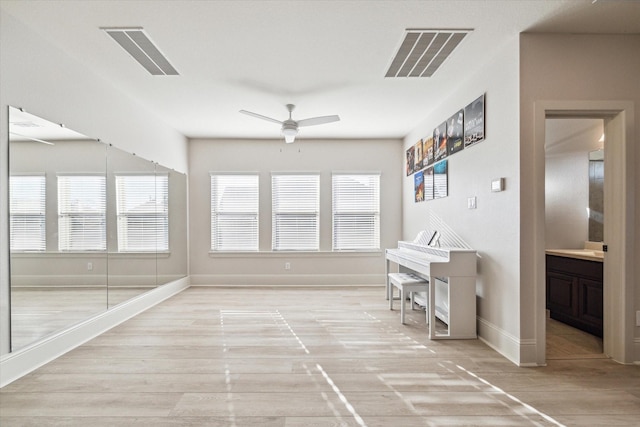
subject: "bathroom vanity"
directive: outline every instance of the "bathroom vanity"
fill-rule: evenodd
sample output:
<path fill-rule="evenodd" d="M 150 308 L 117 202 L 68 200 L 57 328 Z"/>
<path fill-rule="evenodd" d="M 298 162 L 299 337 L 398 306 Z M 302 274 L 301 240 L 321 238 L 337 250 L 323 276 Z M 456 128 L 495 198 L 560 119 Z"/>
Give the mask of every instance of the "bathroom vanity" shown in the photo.
<path fill-rule="evenodd" d="M 586 249 L 551 249 L 546 251 L 546 305 L 552 318 L 600 337 L 603 335 L 603 256 L 602 250 Z"/>

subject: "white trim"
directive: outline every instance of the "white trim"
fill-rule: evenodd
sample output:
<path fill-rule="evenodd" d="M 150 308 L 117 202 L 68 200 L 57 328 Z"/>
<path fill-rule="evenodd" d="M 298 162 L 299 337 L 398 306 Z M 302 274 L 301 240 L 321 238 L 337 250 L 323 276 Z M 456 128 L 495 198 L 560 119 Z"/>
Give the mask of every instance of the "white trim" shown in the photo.
<path fill-rule="evenodd" d="M 257 251 L 248 252 L 240 251 L 236 252 L 232 251 L 209 251 L 209 257 L 216 258 L 240 258 L 244 259 L 251 258 L 332 258 L 359 257 L 381 257 L 385 254 L 383 249 L 376 249 L 368 251 L 362 250 L 353 251 L 349 250 L 333 251 Z"/>
<path fill-rule="evenodd" d="M 225 286 L 270 286 L 274 287 L 289 286 L 341 286 L 348 287 L 353 286 L 372 285 L 385 287 L 385 276 L 383 272 L 379 274 L 252 274 L 199 274 L 191 275 L 191 285 L 198 285 Z M 381 297 L 384 297 L 384 291 L 381 291 Z"/>
<path fill-rule="evenodd" d="M 535 102 L 533 127 L 534 133 L 534 155 L 533 188 L 535 229 L 544 230 L 545 209 L 544 202 L 544 159 L 545 121 L 548 116 L 574 117 L 587 114 L 610 118 L 621 116 L 623 121 L 620 138 L 622 146 L 618 148 L 619 158 L 611 160 L 620 174 L 620 179 L 623 183 L 620 192 L 616 197 L 616 204 L 622 207 L 618 221 L 621 232 L 608 236 L 606 242 L 617 255 L 614 260 L 610 255 L 606 261 L 618 275 L 620 286 L 611 286 L 609 290 L 605 290 L 604 316 L 605 322 L 604 343 L 605 351 L 612 359 L 621 363 L 630 363 L 633 358 L 633 336 L 632 317 L 634 294 L 633 266 L 631 260 L 636 259 L 632 239 L 635 220 L 634 211 L 634 170 L 635 154 L 633 150 L 635 138 L 635 116 L 634 103 L 630 101 L 589 101 L 543 100 Z M 545 248 L 544 232 L 537 232 L 533 237 L 533 277 L 530 278 L 535 286 L 534 317 L 535 327 L 534 338 L 537 342 L 537 363 L 543 366 L 546 362 L 546 309 L 544 260 Z"/>
<path fill-rule="evenodd" d="M 66 275 L 16 275 L 12 276 L 12 287 L 17 288 L 31 288 L 35 287 L 42 288 L 93 288 L 97 289 L 102 288 L 107 289 L 107 279 L 109 288 L 113 286 L 134 287 L 148 287 L 149 289 L 157 287 L 156 283 L 168 283 L 181 278 L 184 274 L 171 274 L 167 273 L 162 275 L 150 274 L 140 274 L 124 275 L 110 274 L 107 278 L 106 274 Z"/>
<path fill-rule="evenodd" d="M 520 365 L 520 349 L 521 343 L 519 339 L 515 336 L 502 329 L 496 325 L 482 318 L 478 317 L 477 319 L 478 325 L 478 338 L 491 348 L 505 357 L 516 365 Z"/>
<path fill-rule="evenodd" d="M 122 303 L 107 311 L 43 339 L 17 351 L 3 355 L 0 359 L 0 388 L 5 386 L 97 336 L 189 287 L 190 283 L 188 276 L 179 280 L 159 287 L 151 291 Z"/>

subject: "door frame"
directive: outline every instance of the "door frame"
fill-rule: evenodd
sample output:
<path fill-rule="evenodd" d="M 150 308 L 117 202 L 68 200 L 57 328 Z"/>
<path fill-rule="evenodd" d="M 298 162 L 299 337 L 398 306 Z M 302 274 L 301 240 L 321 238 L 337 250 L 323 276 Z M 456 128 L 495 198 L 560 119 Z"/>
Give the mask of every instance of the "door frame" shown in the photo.
<path fill-rule="evenodd" d="M 635 255 L 633 242 L 635 213 L 634 174 L 635 151 L 632 143 L 634 132 L 634 104 L 629 101 L 537 101 L 534 107 L 534 184 L 533 192 L 534 208 L 534 225 L 537 231 L 533 240 L 535 299 L 534 320 L 535 324 L 536 362 L 541 366 L 546 364 L 546 297 L 545 274 L 545 154 L 544 150 L 545 136 L 545 119 L 550 118 L 567 118 L 584 117 L 604 119 L 606 140 L 605 145 L 605 229 L 608 251 L 605 256 L 603 300 L 604 332 L 604 353 L 619 363 L 632 363 L 634 359 L 634 297 L 633 262 Z"/>

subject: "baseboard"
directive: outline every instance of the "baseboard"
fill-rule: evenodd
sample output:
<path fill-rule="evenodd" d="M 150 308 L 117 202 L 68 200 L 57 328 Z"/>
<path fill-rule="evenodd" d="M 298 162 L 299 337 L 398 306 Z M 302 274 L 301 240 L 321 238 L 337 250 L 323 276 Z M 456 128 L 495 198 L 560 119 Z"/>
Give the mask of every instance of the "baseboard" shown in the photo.
<path fill-rule="evenodd" d="M 0 388 L 14 381 L 101 334 L 127 320 L 189 287 L 191 282 L 188 276 L 173 282 L 160 286 L 141 295 L 126 301 L 102 313 L 73 326 L 56 333 L 17 351 L 3 355 L 0 359 Z"/>
<path fill-rule="evenodd" d="M 191 285 L 223 285 L 246 286 L 343 286 L 384 285 L 384 274 L 276 274 L 272 275 L 266 274 L 231 274 L 227 275 L 201 274 L 191 274 Z"/>
<path fill-rule="evenodd" d="M 99 288 L 103 288 L 107 286 L 107 275 L 12 275 L 12 287 L 17 288 L 24 288 L 37 287 L 41 288 L 54 287 L 80 287 L 85 288 L 90 287 Z M 139 287 L 155 287 L 157 283 L 168 283 L 180 279 L 181 275 L 173 275 L 167 274 L 163 275 L 137 274 L 126 275 L 108 274 L 108 286 Z"/>
<path fill-rule="evenodd" d="M 85 274 L 83 275 L 12 275 L 11 280 L 11 286 L 17 288 L 26 287 L 79 287 L 88 288 L 90 287 L 103 288 L 107 286 L 107 279 L 106 274 Z"/>
<path fill-rule="evenodd" d="M 518 366 L 538 366 L 535 359 L 536 353 L 536 345 L 535 340 L 521 340 L 497 326 L 482 318 L 478 318 L 478 336 L 480 340 Z"/>

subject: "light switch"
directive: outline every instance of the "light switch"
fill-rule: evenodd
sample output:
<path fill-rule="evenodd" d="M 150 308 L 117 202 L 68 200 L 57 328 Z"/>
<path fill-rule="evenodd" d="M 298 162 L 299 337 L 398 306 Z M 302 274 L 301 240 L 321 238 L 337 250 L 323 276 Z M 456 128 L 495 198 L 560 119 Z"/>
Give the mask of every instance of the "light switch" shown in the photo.
<path fill-rule="evenodd" d="M 477 200 L 476 196 L 474 196 L 468 198 L 468 209 L 476 209 L 477 205 Z"/>

